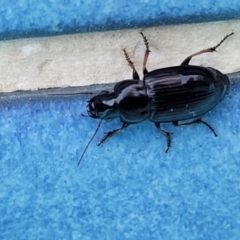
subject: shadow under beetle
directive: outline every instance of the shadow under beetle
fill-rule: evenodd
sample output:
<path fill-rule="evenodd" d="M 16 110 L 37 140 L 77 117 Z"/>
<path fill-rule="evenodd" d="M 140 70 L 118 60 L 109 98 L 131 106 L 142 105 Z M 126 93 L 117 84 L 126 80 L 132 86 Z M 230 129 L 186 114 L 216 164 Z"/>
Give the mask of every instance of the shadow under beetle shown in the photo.
<path fill-rule="evenodd" d="M 143 80 L 140 79 L 134 65 L 125 49 L 123 51 L 126 59 L 133 72 L 133 79 L 121 81 L 116 84 L 112 92 L 103 91 L 89 100 L 87 107 L 88 115 L 92 118 L 96 118 L 100 119 L 97 129 L 84 150 L 78 163 L 78 167 L 89 145 L 96 134 L 103 120 L 109 121 L 118 117 L 123 124 L 120 128 L 107 132 L 99 142 L 98 146 L 105 142 L 108 138 L 128 127 L 129 125 L 141 122 L 147 119 L 154 123 L 160 133 L 166 137 L 167 143 L 166 153 L 171 145 L 171 138 L 170 133 L 161 129 L 160 123 L 166 123 L 171 122 L 176 126 L 183 126 L 192 124 L 201 123 L 208 127 L 216 137 L 217 135 L 213 127 L 203 120 L 202 116 L 216 106 L 224 97 L 228 93 L 230 86 L 230 82 L 227 76 L 223 74 L 219 71 L 210 67 L 205 67 L 189 65 L 190 60 L 194 57 L 201 54 L 209 52 L 214 52 L 229 36 L 233 35 L 233 32 L 225 36 L 216 46 L 200 51 L 189 56 L 178 66 L 159 69 L 148 72 L 146 66 L 150 51 L 148 41 L 144 34 L 140 32 L 146 48 L 143 63 Z M 192 120 L 192 121 L 180 124 L 179 121 Z"/>

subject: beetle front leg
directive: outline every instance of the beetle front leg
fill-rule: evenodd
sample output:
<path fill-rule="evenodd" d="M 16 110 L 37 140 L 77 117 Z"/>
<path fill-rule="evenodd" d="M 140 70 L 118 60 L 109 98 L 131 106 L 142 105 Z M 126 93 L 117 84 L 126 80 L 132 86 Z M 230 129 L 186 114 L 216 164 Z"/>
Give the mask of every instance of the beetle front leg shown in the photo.
<path fill-rule="evenodd" d="M 217 51 L 215 50 L 229 37 L 235 33 L 233 32 L 231 32 L 231 33 L 225 36 L 216 46 L 206 49 L 202 50 L 187 57 L 181 64 L 182 65 L 188 65 L 191 59 L 196 56 L 203 54 L 204 53 Z"/>
<path fill-rule="evenodd" d="M 103 143 L 109 138 L 116 134 L 117 133 L 118 133 L 130 125 L 131 124 L 123 123 L 122 127 L 118 129 L 116 129 L 112 131 L 107 132 L 97 145 L 98 146 L 99 146 Z"/>
<path fill-rule="evenodd" d="M 140 80 L 139 76 L 135 68 L 134 64 L 131 60 L 128 53 L 127 52 L 125 48 L 123 50 L 125 58 L 127 61 L 130 67 L 132 68 L 133 72 L 133 79 L 135 79 Z"/>
<path fill-rule="evenodd" d="M 167 149 L 164 151 L 167 153 L 171 145 L 171 134 L 170 133 L 165 131 L 160 128 L 160 123 L 156 122 L 158 123 L 155 123 L 155 125 L 160 133 L 166 137 L 167 143 Z"/>
<path fill-rule="evenodd" d="M 185 126 L 195 124 L 201 123 L 208 127 L 213 133 L 215 136 L 216 137 L 218 136 L 214 129 L 211 125 L 204 121 L 200 118 L 201 119 L 197 119 L 191 122 L 180 124 L 179 125 L 178 121 L 173 122 L 173 125 L 176 126 Z"/>
<path fill-rule="evenodd" d="M 143 66 L 143 75 L 146 75 L 148 72 L 146 68 L 146 66 L 148 58 L 150 52 L 149 48 L 149 44 L 147 39 L 145 35 L 144 35 L 142 31 L 140 33 L 143 38 L 144 43 L 146 48 L 144 57 Z"/>

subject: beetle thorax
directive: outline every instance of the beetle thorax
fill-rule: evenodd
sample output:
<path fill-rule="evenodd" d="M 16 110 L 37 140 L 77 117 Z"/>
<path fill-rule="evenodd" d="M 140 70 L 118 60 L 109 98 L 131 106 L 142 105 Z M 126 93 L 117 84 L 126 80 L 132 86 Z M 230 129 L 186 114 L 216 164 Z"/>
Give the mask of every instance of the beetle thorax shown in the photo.
<path fill-rule="evenodd" d="M 147 119 L 149 116 L 149 101 L 146 93 L 146 89 L 143 81 L 139 81 L 133 80 L 134 81 L 123 82 L 123 87 L 120 83 L 116 89 L 115 87 L 116 101 L 116 106 L 118 107 L 119 111 L 120 118 L 123 122 L 128 123 L 135 123 L 140 122 Z"/>

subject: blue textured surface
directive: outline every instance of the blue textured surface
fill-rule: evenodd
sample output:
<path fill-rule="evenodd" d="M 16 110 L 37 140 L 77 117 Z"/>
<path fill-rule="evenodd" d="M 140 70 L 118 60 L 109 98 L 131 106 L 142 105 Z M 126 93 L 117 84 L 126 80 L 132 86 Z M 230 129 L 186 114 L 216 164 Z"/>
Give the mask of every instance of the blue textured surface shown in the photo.
<path fill-rule="evenodd" d="M 240 127 L 239 123 L 240 109 L 240 86 L 235 85 L 229 95 L 212 111 L 203 118 L 213 125 L 219 135 L 217 139 L 203 124 L 181 128 L 166 123 L 163 127 L 173 133 L 173 145 L 168 154 L 164 152 L 166 141 L 149 121 L 134 125 L 112 138 L 100 147 L 95 146 L 104 133 L 121 125 L 118 121 L 105 122 L 88 150 L 79 169 L 76 165 L 83 149 L 97 126 L 97 120 L 81 117 L 79 113 L 85 113 L 86 99 L 68 99 L 10 103 L 2 104 L 0 108 L 0 217 L 0 239 L 8 240 L 17 239 L 146 239 L 154 240 L 195 239 L 240 239 Z"/>
<path fill-rule="evenodd" d="M 127 0 L 116 1 L 114 0 L 101 1 L 95 0 L 88 1 L 80 0 L 43 0 L 39 1 L 31 0 L 11 0 L 0 2 L 0 38 L 25 37 L 43 35 L 81 32 L 90 31 L 98 31 L 114 29 L 144 27 L 175 23 L 199 22 L 208 21 L 240 18 L 240 1 L 236 0 L 232 1 L 222 0 L 202 0 L 200 4 L 193 0 L 184 1 L 174 0 L 149 1 Z"/>

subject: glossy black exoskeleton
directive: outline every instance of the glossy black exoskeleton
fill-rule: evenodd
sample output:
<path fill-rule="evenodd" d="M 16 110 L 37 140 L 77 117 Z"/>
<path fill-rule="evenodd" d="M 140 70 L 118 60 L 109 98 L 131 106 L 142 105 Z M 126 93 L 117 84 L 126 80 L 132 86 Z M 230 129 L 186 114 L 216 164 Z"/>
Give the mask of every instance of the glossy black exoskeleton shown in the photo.
<path fill-rule="evenodd" d="M 166 123 L 171 122 L 176 126 L 188 125 L 198 123 L 203 123 L 212 131 L 215 136 L 217 135 L 213 128 L 206 122 L 202 120 L 202 116 L 216 106 L 224 97 L 228 93 L 230 86 L 230 82 L 227 76 L 215 69 L 208 67 L 204 67 L 189 65 L 190 60 L 195 56 L 209 52 L 214 52 L 233 32 L 226 36 L 215 46 L 211 48 L 205 49 L 189 56 L 182 62 L 180 66 L 169 67 L 148 72 L 146 68 L 147 61 L 150 51 L 147 39 L 141 32 L 146 48 L 143 64 L 143 80 L 140 79 L 134 65 L 125 49 L 123 50 L 126 59 L 133 71 L 133 79 L 121 81 L 116 84 L 112 92 L 105 91 L 91 98 L 87 106 L 87 112 L 90 117 L 108 121 L 118 117 L 123 124 L 121 128 L 109 132 L 100 140 L 99 145 L 106 141 L 108 138 L 121 131 L 131 124 L 138 123 L 145 120 L 149 120 L 154 123 L 157 128 L 167 139 L 167 146 L 166 153 L 171 145 L 171 140 L 170 133 L 165 131 L 160 128 L 160 123 Z M 192 120 L 181 124 L 178 121 Z M 85 149 L 78 164 L 79 164 L 86 149 Z"/>

